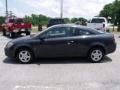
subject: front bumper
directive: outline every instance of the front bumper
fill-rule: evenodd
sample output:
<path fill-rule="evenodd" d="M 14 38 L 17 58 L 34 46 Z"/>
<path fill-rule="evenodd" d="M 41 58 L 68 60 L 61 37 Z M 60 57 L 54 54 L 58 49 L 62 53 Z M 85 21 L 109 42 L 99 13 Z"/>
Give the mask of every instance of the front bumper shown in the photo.
<path fill-rule="evenodd" d="M 14 52 L 13 47 L 7 48 L 5 47 L 4 49 L 5 55 L 11 58 L 14 58 L 15 56 Z"/>

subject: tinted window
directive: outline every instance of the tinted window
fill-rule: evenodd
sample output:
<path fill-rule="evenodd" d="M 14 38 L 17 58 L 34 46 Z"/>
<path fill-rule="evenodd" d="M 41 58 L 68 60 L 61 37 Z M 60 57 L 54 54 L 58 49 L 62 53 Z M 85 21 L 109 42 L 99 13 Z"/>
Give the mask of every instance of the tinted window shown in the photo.
<path fill-rule="evenodd" d="M 9 23 L 14 23 L 15 20 L 13 19 L 9 19 Z"/>
<path fill-rule="evenodd" d="M 24 23 L 24 20 L 22 19 L 16 19 L 16 23 Z"/>
<path fill-rule="evenodd" d="M 68 27 L 55 27 L 57 28 L 53 28 L 49 30 L 46 32 L 45 33 L 43 36 L 49 38 L 53 38 L 66 37 L 70 36 L 70 28 Z"/>
<path fill-rule="evenodd" d="M 91 23 L 102 23 L 106 21 L 103 19 L 92 19 Z"/>
<path fill-rule="evenodd" d="M 64 24 L 65 23 L 63 19 L 51 19 L 50 22 L 50 24 Z"/>
<path fill-rule="evenodd" d="M 92 35 L 95 34 L 85 29 L 76 28 L 75 36 L 84 35 Z"/>

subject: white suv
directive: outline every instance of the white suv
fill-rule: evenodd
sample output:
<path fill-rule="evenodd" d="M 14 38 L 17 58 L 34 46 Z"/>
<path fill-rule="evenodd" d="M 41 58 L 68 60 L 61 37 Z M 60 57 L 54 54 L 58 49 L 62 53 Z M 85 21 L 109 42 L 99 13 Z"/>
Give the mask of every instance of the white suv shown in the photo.
<path fill-rule="evenodd" d="M 92 18 L 93 19 L 89 22 L 91 23 L 87 23 L 87 26 L 94 29 L 101 30 L 106 31 L 104 32 L 109 31 L 109 26 L 106 18 L 102 17 L 96 17 Z"/>

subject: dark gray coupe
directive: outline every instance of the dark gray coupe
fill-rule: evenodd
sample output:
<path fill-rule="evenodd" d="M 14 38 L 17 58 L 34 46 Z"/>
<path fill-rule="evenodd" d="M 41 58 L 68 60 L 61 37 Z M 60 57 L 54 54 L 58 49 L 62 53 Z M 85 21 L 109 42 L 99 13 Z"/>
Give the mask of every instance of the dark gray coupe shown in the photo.
<path fill-rule="evenodd" d="M 64 24 L 60 25 L 56 25 L 51 27 L 46 30 L 43 31 L 36 35 L 33 35 L 20 38 L 16 39 L 13 40 L 8 43 L 5 48 L 5 53 L 8 57 L 15 58 L 22 63 L 30 63 L 35 60 L 34 59 L 34 58 L 47 57 L 77 57 L 81 56 L 86 57 L 92 62 L 96 63 L 101 61 L 105 55 L 109 54 L 115 51 L 116 49 L 116 45 L 115 41 L 114 36 L 113 34 L 103 32 L 95 30 L 85 27 L 77 25 L 73 25 Z"/>

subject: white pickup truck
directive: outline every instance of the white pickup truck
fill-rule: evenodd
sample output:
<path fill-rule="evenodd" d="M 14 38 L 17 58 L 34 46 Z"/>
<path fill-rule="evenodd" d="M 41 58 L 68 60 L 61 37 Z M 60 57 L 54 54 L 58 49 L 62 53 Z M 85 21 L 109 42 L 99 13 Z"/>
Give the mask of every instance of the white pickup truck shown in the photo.
<path fill-rule="evenodd" d="M 87 22 L 87 27 L 92 28 L 97 30 L 101 30 L 107 32 L 109 31 L 109 26 L 106 18 L 102 17 L 96 17 L 92 18 L 92 19 L 88 24 Z"/>

